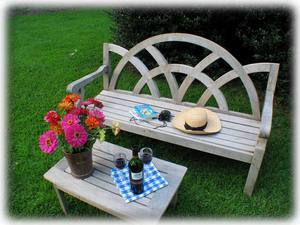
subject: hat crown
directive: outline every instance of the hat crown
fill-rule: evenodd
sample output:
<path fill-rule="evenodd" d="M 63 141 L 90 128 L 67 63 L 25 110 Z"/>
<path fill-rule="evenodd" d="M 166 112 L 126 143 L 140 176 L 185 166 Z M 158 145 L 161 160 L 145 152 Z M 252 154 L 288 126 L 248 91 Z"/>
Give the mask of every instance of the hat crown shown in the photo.
<path fill-rule="evenodd" d="M 206 110 L 199 108 L 194 108 L 188 112 L 186 116 L 185 121 L 189 126 L 194 127 L 201 127 L 207 124 L 207 114 Z"/>

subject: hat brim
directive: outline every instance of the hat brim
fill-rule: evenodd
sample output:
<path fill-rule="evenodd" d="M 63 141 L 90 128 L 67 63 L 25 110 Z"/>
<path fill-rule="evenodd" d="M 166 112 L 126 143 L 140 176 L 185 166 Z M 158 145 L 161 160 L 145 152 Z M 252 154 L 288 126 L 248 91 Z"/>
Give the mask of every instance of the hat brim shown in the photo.
<path fill-rule="evenodd" d="M 186 133 L 193 134 L 210 134 L 219 132 L 221 129 L 221 122 L 217 114 L 207 109 L 203 108 L 207 113 L 207 125 L 205 129 L 201 131 L 189 130 L 187 130 L 184 126 L 185 122 L 189 112 L 192 109 L 188 109 L 181 112 L 176 115 L 172 121 L 172 126 Z"/>

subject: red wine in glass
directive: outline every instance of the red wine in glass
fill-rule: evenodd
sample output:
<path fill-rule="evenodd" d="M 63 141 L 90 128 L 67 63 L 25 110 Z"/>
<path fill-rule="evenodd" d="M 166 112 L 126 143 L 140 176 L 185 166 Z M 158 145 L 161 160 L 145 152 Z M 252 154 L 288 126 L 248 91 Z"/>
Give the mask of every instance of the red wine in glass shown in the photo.
<path fill-rule="evenodd" d="M 119 169 L 123 169 L 125 167 L 126 163 L 125 158 L 116 158 L 115 161 L 115 166 Z"/>
<path fill-rule="evenodd" d="M 142 156 L 142 160 L 144 164 L 149 164 L 152 160 L 152 154 L 148 153 L 144 153 Z"/>
<path fill-rule="evenodd" d="M 140 158 L 143 162 L 146 165 L 148 165 L 152 161 L 152 157 L 153 153 L 152 149 L 148 147 L 145 147 L 140 150 Z M 145 178 L 149 177 L 150 175 L 148 171 L 148 167 L 146 166 L 145 169 L 145 173 L 144 171 Z"/>
<path fill-rule="evenodd" d="M 153 153 L 151 148 L 145 147 L 141 149 L 140 153 L 140 157 L 144 164 L 148 164 L 152 161 L 152 157 Z"/>
<path fill-rule="evenodd" d="M 126 154 L 121 152 L 114 154 L 113 158 L 113 162 L 116 168 L 122 171 L 121 173 L 122 175 L 120 178 L 121 181 L 123 181 L 123 179 L 126 179 L 126 173 L 122 170 L 126 165 L 127 161 Z"/>

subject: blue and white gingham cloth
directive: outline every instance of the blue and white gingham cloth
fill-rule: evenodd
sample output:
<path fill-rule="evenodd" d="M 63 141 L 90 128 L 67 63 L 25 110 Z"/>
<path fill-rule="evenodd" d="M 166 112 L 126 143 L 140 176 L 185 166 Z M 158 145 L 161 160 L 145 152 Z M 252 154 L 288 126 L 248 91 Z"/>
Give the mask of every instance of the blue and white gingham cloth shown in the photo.
<path fill-rule="evenodd" d="M 128 165 L 126 165 L 123 169 L 113 168 L 111 171 L 111 178 L 112 176 L 114 182 L 117 186 L 119 190 L 120 193 L 124 199 L 126 203 L 133 201 L 148 195 L 153 192 L 168 185 L 168 183 L 165 178 L 161 176 L 161 175 L 152 162 L 148 163 L 150 164 L 144 164 L 144 192 L 140 194 L 136 195 L 131 191 L 130 181 L 129 176 Z"/>

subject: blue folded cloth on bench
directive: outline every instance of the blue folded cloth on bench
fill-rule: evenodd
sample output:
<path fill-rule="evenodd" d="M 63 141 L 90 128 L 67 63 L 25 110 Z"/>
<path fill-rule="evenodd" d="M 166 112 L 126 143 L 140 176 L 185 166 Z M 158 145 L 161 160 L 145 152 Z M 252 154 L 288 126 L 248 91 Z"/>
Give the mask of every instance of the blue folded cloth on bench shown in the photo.
<path fill-rule="evenodd" d="M 126 203 L 133 201 L 148 195 L 153 192 L 168 185 L 168 183 L 165 178 L 161 176 L 161 175 L 157 169 L 152 162 L 148 164 L 144 164 L 144 192 L 140 194 L 136 195 L 131 191 L 129 175 L 128 166 L 127 164 L 123 169 L 113 168 L 111 171 L 111 178 L 112 176 L 114 182 L 117 186 L 119 190 L 120 193 L 124 199 Z"/>

